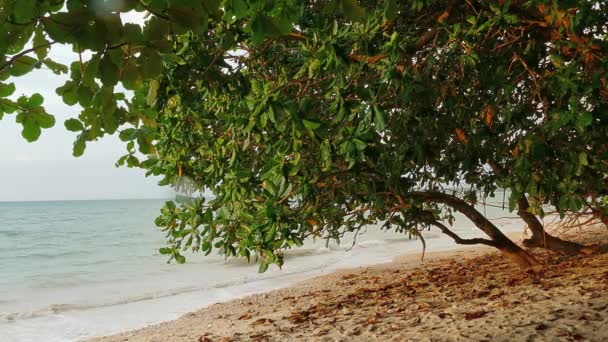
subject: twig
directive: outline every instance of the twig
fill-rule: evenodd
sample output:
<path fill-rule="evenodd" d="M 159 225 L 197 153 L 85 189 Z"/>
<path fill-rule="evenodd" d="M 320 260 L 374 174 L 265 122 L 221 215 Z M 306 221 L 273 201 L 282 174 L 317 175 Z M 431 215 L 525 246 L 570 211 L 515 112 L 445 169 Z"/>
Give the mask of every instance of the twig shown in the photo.
<path fill-rule="evenodd" d="M 462 238 L 453 232 L 443 224 L 437 221 L 432 221 L 429 223 L 437 227 L 445 234 L 449 236 L 458 244 L 467 245 L 482 244 L 494 247 L 497 247 L 494 241 L 489 240 L 481 238 L 465 239 Z"/>
<path fill-rule="evenodd" d="M 153 10 L 141 0 L 138 0 L 138 2 L 145 10 L 154 15 L 165 20 L 170 21 L 170 18 L 167 16 L 163 14 L 161 14 Z"/>
<path fill-rule="evenodd" d="M 51 42 L 48 42 L 31 48 L 23 51 L 15 55 L 5 63 L 4 64 L 0 66 L 0 72 L 4 70 L 4 69 L 8 67 L 19 58 L 27 54 L 35 51 L 41 48 L 47 47 L 52 45 L 56 43 L 55 41 Z"/>

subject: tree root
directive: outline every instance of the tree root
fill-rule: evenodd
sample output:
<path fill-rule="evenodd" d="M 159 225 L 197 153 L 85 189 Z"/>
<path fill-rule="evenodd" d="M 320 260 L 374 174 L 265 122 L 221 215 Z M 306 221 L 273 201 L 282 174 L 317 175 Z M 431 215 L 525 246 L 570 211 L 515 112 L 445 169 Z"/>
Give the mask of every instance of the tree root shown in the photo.
<path fill-rule="evenodd" d="M 533 255 L 526 251 L 518 247 L 518 249 L 506 248 L 499 248 L 500 252 L 508 258 L 513 262 L 518 265 L 523 269 L 531 272 L 532 273 L 539 273 L 542 265 Z"/>
<path fill-rule="evenodd" d="M 532 233 L 532 237 L 523 241 L 523 245 L 528 248 L 544 248 L 548 250 L 554 251 L 569 255 L 591 254 L 595 252 L 598 246 L 587 246 L 579 244 L 578 243 L 564 240 L 546 233 L 544 226 L 538 219 L 536 216 L 529 212 L 528 213 L 529 204 L 526 197 L 523 197 L 518 200 L 519 211 L 518 209 L 518 214 L 527 224 Z"/>
<path fill-rule="evenodd" d="M 530 238 L 522 241 L 523 245 L 528 248 L 543 248 L 552 251 L 554 251 L 569 255 L 585 255 L 592 254 L 599 250 L 599 246 L 593 245 L 588 246 L 569 241 L 563 240 L 546 233 L 542 235 L 535 234 Z"/>

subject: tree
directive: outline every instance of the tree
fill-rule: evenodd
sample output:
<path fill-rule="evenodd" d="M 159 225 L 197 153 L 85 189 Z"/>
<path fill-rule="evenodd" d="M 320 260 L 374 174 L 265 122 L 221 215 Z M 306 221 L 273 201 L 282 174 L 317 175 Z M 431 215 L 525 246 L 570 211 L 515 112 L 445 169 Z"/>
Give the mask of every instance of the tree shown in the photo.
<path fill-rule="evenodd" d="M 283 252 L 310 237 L 339 240 L 346 232 L 356 232 L 369 223 L 384 222 L 384 228 L 420 235 L 420 230 L 433 225 L 459 243 L 492 245 L 526 269 L 539 264 L 532 255 L 512 242 L 474 206 L 502 188 L 509 189 L 508 202 L 534 233 L 525 244 L 570 253 L 589 253 L 592 249 L 548 235 L 539 220 L 549 208 L 561 214 L 589 210 L 602 219 L 607 215 L 608 60 L 608 4 L 604 1 L 370 1 L 340 0 L 323 1 L 189 0 L 149 1 L 4 1 L 0 6 L 1 38 L 0 80 L 22 75 L 42 64 L 60 73 L 69 70 L 45 57 L 53 44 L 71 44 L 77 57 L 69 68 L 71 79 L 57 91 L 66 104 L 84 107 L 79 117 L 64 122 L 67 129 L 78 133 L 73 155 L 82 155 L 86 143 L 118 131 L 129 152 L 117 164 L 146 168 L 149 174 L 164 176 L 161 183 L 212 190 L 216 198 L 206 203 L 202 195 L 179 206 L 168 201 L 156 222 L 167 234 L 169 246 L 160 251 L 181 263 L 185 249 L 209 253 L 215 248 L 227 256 L 260 257 L 262 272 L 271 264 L 283 264 Z M 40 95 L 10 100 L 14 85 L 0 84 L 1 112 L 16 113 L 26 139 L 37 140 L 41 128 L 52 126 L 53 118 L 42 109 Z M 461 212 L 489 237 L 484 239 L 462 239 L 448 228 L 455 211 Z M 143 25 L 122 23 L 120 13 L 132 11 L 148 12 L 149 17 Z M 93 53 L 87 61 L 81 59 L 86 51 Z M 119 84 L 131 92 L 120 91 Z"/>

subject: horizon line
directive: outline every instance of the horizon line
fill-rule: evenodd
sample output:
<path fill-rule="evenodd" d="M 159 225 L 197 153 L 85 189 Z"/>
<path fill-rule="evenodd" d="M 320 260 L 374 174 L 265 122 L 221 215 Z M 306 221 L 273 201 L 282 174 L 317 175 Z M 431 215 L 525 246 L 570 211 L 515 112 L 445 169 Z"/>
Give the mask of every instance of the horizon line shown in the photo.
<path fill-rule="evenodd" d="M 37 200 L 39 199 L 30 200 L 26 199 L 22 200 L 1 200 L 0 198 L 0 203 L 8 203 L 41 202 L 66 202 L 89 201 L 114 201 L 121 200 L 125 201 L 130 200 L 170 200 L 175 198 L 174 196 L 172 197 L 144 197 L 136 198 L 132 197 L 118 198 L 91 198 L 85 199 L 87 198 L 81 199 L 49 199 Z"/>

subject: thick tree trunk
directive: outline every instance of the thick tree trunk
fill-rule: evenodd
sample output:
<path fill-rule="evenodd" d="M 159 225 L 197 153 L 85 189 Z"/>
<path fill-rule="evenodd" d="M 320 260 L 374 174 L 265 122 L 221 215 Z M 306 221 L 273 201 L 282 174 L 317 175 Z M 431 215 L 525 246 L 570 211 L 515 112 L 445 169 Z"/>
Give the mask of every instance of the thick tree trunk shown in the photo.
<path fill-rule="evenodd" d="M 466 216 L 482 231 L 491 238 L 494 247 L 498 249 L 506 256 L 521 267 L 525 269 L 530 269 L 536 271 L 535 267 L 542 265 L 532 255 L 513 242 L 500 231 L 495 225 L 479 212 L 471 205 L 459 198 L 438 192 L 420 192 L 415 194 L 425 201 L 429 201 L 441 203 L 448 205 Z"/>
<path fill-rule="evenodd" d="M 593 253 L 594 248 L 589 246 L 585 246 L 577 243 L 560 239 L 545 232 L 544 227 L 535 215 L 527 211 L 529 204 L 526 198 L 524 197 L 518 200 L 518 215 L 525 221 L 532 233 L 532 237 L 523 241 L 523 243 L 526 247 L 531 248 L 537 247 L 572 255 Z"/>
<path fill-rule="evenodd" d="M 525 196 L 518 200 L 518 215 L 526 222 L 532 233 L 532 237 L 523 241 L 524 246 L 531 248 L 538 247 L 573 255 L 580 254 L 589 254 L 595 251 L 594 247 L 584 246 L 574 242 L 562 240 L 545 232 L 544 227 L 535 215 L 527 211 L 529 207 L 529 203 Z M 501 177 L 504 173 L 503 167 L 489 160 L 488 163 L 497 176 Z"/>

